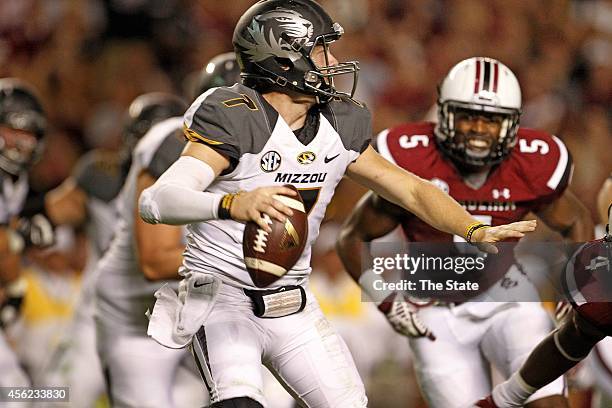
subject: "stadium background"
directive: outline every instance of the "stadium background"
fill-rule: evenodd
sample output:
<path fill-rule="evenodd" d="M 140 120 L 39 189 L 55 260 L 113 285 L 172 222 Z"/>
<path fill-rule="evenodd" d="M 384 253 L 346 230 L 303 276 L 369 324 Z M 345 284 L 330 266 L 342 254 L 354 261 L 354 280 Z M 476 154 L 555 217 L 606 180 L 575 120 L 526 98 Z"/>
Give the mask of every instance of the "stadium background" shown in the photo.
<path fill-rule="evenodd" d="M 574 157 L 575 171 L 571 187 L 598 219 L 595 195 L 612 168 L 610 157 L 612 114 L 612 1 L 600 0 L 321 0 L 332 16 L 344 26 L 346 34 L 333 50 L 339 60 L 357 59 L 361 65 L 358 95 L 373 111 L 374 132 L 405 121 L 420 120 L 435 111 L 436 86 L 451 66 L 467 56 L 489 56 L 501 60 L 517 74 L 523 90 L 523 126 L 541 128 L 562 138 Z M 123 114 L 130 101 L 139 94 L 152 91 L 170 91 L 192 98 L 189 91 L 193 75 L 214 55 L 231 50 L 231 36 L 235 22 L 252 0 L 24 0 L 0 2 L 0 77 L 17 76 L 35 85 L 42 97 L 51 122 L 45 155 L 32 171 L 33 187 L 40 192 L 55 187 L 67 176 L 78 157 L 91 148 L 119 149 Z M 343 182 L 328 213 L 329 222 L 317 248 L 315 280 L 324 308 L 357 343 L 375 327 L 379 328 L 381 353 L 370 355 L 362 363 L 373 406 L 420 407 L 412 385 L 406 346 L 367 305 L 359 304 L 359 293 L 343 275 L 331 249 L 335 228 L 364 190 Z M 44 364 L 44 358 L 57 340 L 71 313 L 70 306 L 78 291 L 78 272 L 84 261 L 83 231 L 64 231 L 65 238 L 51 251 L 30 251 L 27 266 L 34 289 L 26 305 L 23 324 L 15 334 L 20 355 L 33 376 Z"/>

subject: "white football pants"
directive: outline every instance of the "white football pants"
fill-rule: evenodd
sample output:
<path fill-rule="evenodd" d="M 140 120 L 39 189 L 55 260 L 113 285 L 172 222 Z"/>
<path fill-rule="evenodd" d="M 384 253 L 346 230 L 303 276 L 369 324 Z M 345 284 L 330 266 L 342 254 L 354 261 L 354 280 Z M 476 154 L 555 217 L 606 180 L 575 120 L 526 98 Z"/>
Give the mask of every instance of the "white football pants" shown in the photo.
<path fill-rule="evenodd" d="M 211 395 L 211 403 L 238 397 L 248 397 L 265 406 L 275 406 L 273 401 L 266 401 L 263 391 L 262 364 L 268 368 L 294 397 L 306 407 L 319 408 L 362 408 L 368 406 L 364 387 L 346 345 L 322 313 L 313 295 L 307 290 L 307 304 L 302 312 L 285 317 L 268 319 L 256 317 L 252 312 L 251 301 L 240 288 L 222 284 L 213 309 L 205 324 L 195 336 L 192 347 L 203 379 Z"/>

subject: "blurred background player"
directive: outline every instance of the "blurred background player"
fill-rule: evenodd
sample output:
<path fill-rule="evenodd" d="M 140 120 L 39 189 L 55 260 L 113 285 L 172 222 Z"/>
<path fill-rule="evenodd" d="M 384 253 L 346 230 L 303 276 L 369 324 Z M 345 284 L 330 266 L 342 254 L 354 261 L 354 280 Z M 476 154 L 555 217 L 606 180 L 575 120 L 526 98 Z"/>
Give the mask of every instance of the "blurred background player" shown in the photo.
<path fill-rule="evenodd" d="M 569 273 L 575 281 L 579 281 L 580 275 L 596 277 L 585 281 L 595 283 L 594 287 L 587 285 L 568 291 L 568 300 L 574 310 L 560 327 L 540 342 L 517 372 L 505 382 L 495 387 L 491 395 L 475 405 L 485 408 L 506 408 L 521 407 L 528 398 L 540 389 L 566 372 L 588 356 L 595 346 L 595 352 L 589 357 L 588 366 L 598 378 L 594 381 L 599 386 L 601 406 L 605 406 L 605 400 L 610 398 L 610 374 L 607 367 L 610 361 L 610 341 L 600 342 L 607 336 L 612 336 L 612 306 L 610 286 L 605 284 L 605 279 L 598 278 L 597 271 L 609 277 L 612 272 L 612 232 L 610 228 L 612 224 L 612 189 L 608 180 L 600 191 L 599 200 L 608 202 L 605 237 L 585 244 L 576 252 L 566 267 L 566 277 Z"/>
<path fill-rule="evenodd" d="M 97 346 L 107 383 L 107 388 L 112 406 L 132 407 L 169 407 L 180 406 L 173 398 L 173 388 L 176 383 L 177 368 L 186 357 L 182 350 L 165 349 L 146 335 L 147 318 L 145 314 L 154 300 L 153 292 L 176 276 L 176 267 L 180 262 L 183 249 L 182 232 L 180 228 L 166 229 L 160 228 L 151 230 L 139 225 L 140 219 L 134 218 L 136 200 L 141 189 L 152 183 L 160 173 L 181 151 L 183 145 L 176 135 L 180 125 L 180 114 L 187 108 L 183 101 L 176 103 L 177 109 L 173 113 L 176 117 L 161 121 L 150 129 L 135 147 L 130 168 L 118 200 L 118 220 L 110 246 L 97 264 L 94 272 L 96 277 L 95 293 L 96 299 L 95 313 Z"/>
<path fill-rule="evenodd" d="M 521 109 L 521 91 L 515 75 L 498 60 L 480 57 L 467 59 L 455 65 L 439 86 L 438 123 L 425 122 L 404 124 L 381 132 L 376 139 L 378 150 L 388 160 L 431 181 L 461 203 L 478 219 L 487 224 L 494 225 L 520 220 L 532 209 L 548 225 L 574 241 L 586 240 L 593 234 L 590 216 L 573 194 L 567 190 L 572 164 L 568 151 L 559 139 L 542 131 L 519 128 Z M 489 365 L 493 364 L 506 378 L 512 374 L 532 349 L 554 327 L 546 311 L 537 303 L 520 303 L 522 293 L 528 293 L 530 285 L 516 265 L 492 264 L 491 268 L 506 268 L 504 278 L 478 299 L 460 304 L 442 302 L 419 310 L 400 293 L 388 291 L 384 297 L 377 293 L 373 298 L 397 332 L 409 336 L 420 386 L 431 407 L 465 407 L 492 384 Z M 400 225 L 409 241 L 430 242 L 464 242 L 463 238 L 436 231 L 411 214 L 373 194 L 367 194 L 345 225 L 339 243 L 340 254 L 348 271 L 363 286 L 366 293 L 372 293 L 370 270 L 361 275 L 359 253 L 362 243 L 387 234 Z M 565 406 L 563 381 L 559 380 L 529 400 L 529 407 Z M 512 284 L 506 294 L 508 279 Z M 513 302 L 504 301 L 518 295 Z"/>
<path fill-rule="evenodd" d="M 186 105 L 180 98 L 166 93 L 154 92 L 138 96 L 130 105 L 125 113 L 122 150 L 118 152 L 104 149 L 95 149 L 82 156 L 76 164 L 72 173 L 61 185 L 48 192 L 45 197 L 45 207 L 50 220 L 56 225 L 68 225 L 86 230 L 88 245 L 87 263 L 82 274 L 81 290 L 72 325 L 52 355 L 44 372 L 39 380 L 40 384 L 70 387 L 70 402 L 75 406 L 92 407 L 105 390 L 103 373 L 96 349 L 94 320 L 95 266 L 110 244 L 117 218 L 117 197 L 124 182 L 130 167 L 134 146 L 155 124 L 170 117 L 182 114 Z"/>
<path fill-rule="evenodd" d="M 28 285 L 21 276 L 21 253 L 27 245 L 47 245 L 52 243 L 53 236 L 49 223 L 41 216 L 29 220 L 23 219 L 17 226 L 16 219 L 22 213 L 29 190 L 28 179 L 28 170 L 41 154 L 46 126 L 46 117 L 41 103 L 31 86 L 16 78 L 2 78 L 0 82 L 0 386 L 27 386 L 31 382 L 20 366 L 4 335 L 2 328 L 9 326 L 17 319 Z"/>
<path fill-rule="evenodd" d="M 222 86 L 228 86 L 240 81 L 240 68 L 236 60 L 235 52 L 227 52 L 214 57 L 199 71 L 193 74 L 186 80 L 187 86 L 186 94 L 191 95 L 191 99 L 194 100 L 206 91 L 212 88 Z"/>
<path fill-rule="evenodd" d="M 184 146 L 182 135 L 182 116 L 187 106 L 174 97 L 172 101 L 172 110 L 165 111 L 167 119 L 152 127 L 145 137 L 136 145 L 128 175 L 119 200 L 119 223 L 110 247 L 96 268 L 97 272 L 96 294 L 97 298 L 98 348 L 107 377 L 111 400 L 114 405 L 140 407 L 177 407 L 204 402 L 205 390 L 197 379 L 198 374 L 186 350 L 173 350 L 163 347 L 147 336 L 146 329 L 148 321 L 145 314 L 154 301 L 154 292 L 166 282 L 176 287 L 178 283 L 177 271 L 182 262 L 182 253 L 185 247 L 183 228 L 172 226 L 156 226 L 148 224 L 136 216 L 136 201 L 142 190 L 151 185 L 178 157 Z M 212 75 L 197 83 L 198 92 L 205 91 L 211 84 L 233 84 L 239 81 L 238 73 L 234 68 L 236 59 L 221 57 L 222 65 L 212 61 L 206 65 Z"/>

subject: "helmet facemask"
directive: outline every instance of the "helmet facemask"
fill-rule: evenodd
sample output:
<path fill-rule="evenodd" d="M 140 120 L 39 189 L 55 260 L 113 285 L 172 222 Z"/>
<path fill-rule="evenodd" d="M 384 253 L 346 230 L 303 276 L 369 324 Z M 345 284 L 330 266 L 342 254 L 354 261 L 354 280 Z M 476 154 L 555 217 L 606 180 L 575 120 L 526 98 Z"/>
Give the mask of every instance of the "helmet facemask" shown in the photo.
<path fill-rule="evenodd" d="M 521 91 L 517 78 L 509 68 L 495 59 L 484 57 L 473 57 L 461 61 L 452 67 L 438 88 L 438 122 L 435 129 L 437 144 L 444 154 L 463 167 L 476 168 L 498 164 L 508 156 L 517 142 L 518 125 L 521 112 Z M 471 141 L 469 151 L 461 142 L 465 137 L 464 133 L 457 132 L 457 112 L 468 111 L 470 115 L 482 116 L 487 127 L 480 128 L 484 124 L 473 121 L 470 130 L 466 122 L 458 124 L 462 131 L 471 133 L 472 137 L 464 140 Z M 484 145 L 478 136 L 479 134 L 492 136 L 496 129 L 491 125 L 494 115 L 500 129 L 487 155 Z"/>
<path fill-rule="evenodd" d="M 5 78 L 0 80 L 0 125 L 2 129 L 0 133 L 0 170 L 15 176 L 31 167 L 42 155 L 44 148 L 43 138 L 46 130 L 46 120 L 43 108 L 33 90 L 26 84 L 14 78 Z"/>
<path fill-rule="evenodd" d="M 339 39 L 343 33 L 343 29 L 339 23 L 333 23 L 334 33 L 322 35 L 316 38 L 313 46 L 307 56 L 303 56 L 315 67 L 304 74 L 304 86 L 319 98 L 320 102 L 327 102 L 332 99 L 337 98 L 347 98 L 352 99 L 355 93 L 358 81 L 359 66 L 356 61 L 343 62 L 331 66 L 329 57 L 330 53 L 329 48 L 331 43 Z M 335 88 L 334 77 L 347 74 L 353 74 L 351 92 L 346 92 L 340 91 Z M 316 66 L 312 58 L 312 53 L 317 45 L 322 45 L 323 49 L 325 64 L 324 66 Z"/>
<path fill-rule="evenodd" d="M 508 156 L 516 143 L 520 113 L 518 109 L 500 107 L 474 103 L 447 100 L 444 102 L 438 101 L 439 108 L 438 112 L 439 122 L 436 128 L 437 142 L 440 148 L 454 161 L 460 164 L 472 167 L 480 167 L 498 164 Z M 497 116 L 501 117 L 499 134 L 486 155 L 480 156 L 469 151 L 464 143 L 459 142 L 456 120 L 459 114 L 464 112 L 485 117 Z"/>
<path fill-rule="evenodd" d="M 0 129 L 0 169 L 9 174 L 16 176 L 23 171 L 27 169 L 40 159 L 43 149 L 43 145 L 42 141 L 38 140 L 37 136 L 28 130 L 15 129 L 0 125 L 3 129 Z"/>

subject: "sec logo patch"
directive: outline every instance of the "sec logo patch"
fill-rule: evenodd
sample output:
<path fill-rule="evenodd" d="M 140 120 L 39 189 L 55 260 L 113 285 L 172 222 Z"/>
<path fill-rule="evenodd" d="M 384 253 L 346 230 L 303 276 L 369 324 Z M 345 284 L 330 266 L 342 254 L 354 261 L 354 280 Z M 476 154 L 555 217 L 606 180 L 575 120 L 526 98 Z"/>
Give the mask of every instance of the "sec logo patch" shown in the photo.
<path fill-rule="evenodd" d="M 272 172 L 276 170 L 280 167 L 281 161 L 281 157 L 279 153 L 275 151 L 269 151 L 263 155 L 260 161 L 260 165 L 261 169 L 265 172 Z"/>
<path fill-rule="evenodd" d="M 299 164 L 305 165 L 313 163 L 316 158 L 316 156 L 313 152 L 309 151 L 308 151 L 300 153 L 297 157 L 297 160 Z"/>

